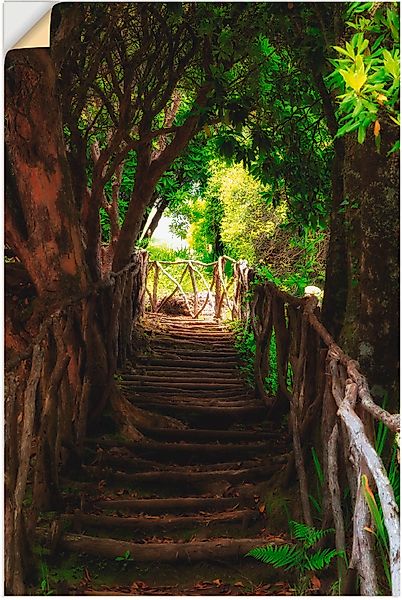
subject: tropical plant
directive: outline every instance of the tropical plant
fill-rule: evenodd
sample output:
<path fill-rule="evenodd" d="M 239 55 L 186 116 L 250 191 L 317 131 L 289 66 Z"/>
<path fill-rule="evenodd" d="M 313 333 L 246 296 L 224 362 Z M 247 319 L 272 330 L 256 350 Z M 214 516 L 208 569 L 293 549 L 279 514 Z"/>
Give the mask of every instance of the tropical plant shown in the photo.
<path fill-rule="evenodd" d="M 393 2 L 387 3 L 370 2 L 366 3 L 354 2 L 348 8 L 347 15 L 351 20 L 346 23 L 355 33 L 344 47 L 333 46 L 341 57 L 331 61 L 335 69 L 327 80 L 333 88 L 343 90 L 338 97 L 340 101 L 339 111 L 340 125 L 337 135 L 340 136 L 357 130 L 358 143 L 363 143 L 370 125 L 374 124 L 373 131 L 376 146 L 380 151 L 381 135 L 381 121 L 389 120 L 399 126 L 400 59 L 399 52 L 399 14 L 398 3 Z M 391 150 L 395 151 L 399 149 L 399 140 Z"/>
<path fill-rule="evenodd" d="M 256 548 L 248 552 L 246 556 L 250 556 L 266 564 L 270 564 L 276 568 L 282 568 L 286 570 L 295 569 L 302 575 L 309 571 L 319 571 L 328 567 L 333 559 L 338 556 L 344 556 L 344 552 L 333 549 L 326 548 L 320 549 L 314 549 L 314 546 L 323 538 L 334 531 L 333 529 L 320 530 L 306 524 L 290 521 L 290 525 L 292 537 L 297 541 L 294 544 L 272 545 Z"/>

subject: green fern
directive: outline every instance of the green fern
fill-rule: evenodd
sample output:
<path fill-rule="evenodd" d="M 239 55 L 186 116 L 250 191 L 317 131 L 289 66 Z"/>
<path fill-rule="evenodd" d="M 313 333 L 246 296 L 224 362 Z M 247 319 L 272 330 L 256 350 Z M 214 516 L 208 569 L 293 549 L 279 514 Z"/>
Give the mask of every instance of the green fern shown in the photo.
<path fill-rule="evenodd" d="M 306 548 L 310 548 L 315 545 L 318 541 L 330 533 L 335 531 L 332 529 L 320 530 L 306 524 L 300 523 L 294 521 L 290 521 L 291 532 L 293 537 L 297 540 L 300 540 Z"/>
<path fill-rule="evenodd" d="M 248 552 L 246 556 L 250 556 L 264 563 L 269 564 L 276 568 L 282 568 L 285 570 L 296 569 L 302 574 L 308 571 L 319 571 L 328 567 L 334 557 L 340 556 L 344 556 L 344 552 L 338 551 L 334 549 L 319 549 L 313 552 L 312 548 L 317 542 L 329 533 L 333 532 L 333 529 L 319 530 L 311 526 L 293 521 L 289 521 L 292 535 L 299 543 L 293 544 L 285 544 L 280 546 L 274 545 L 270 545 L 253 549 Z"/>
<path fill-rule="evenodd" d="M 256 548 L 248 552 L 246 556 L 250 556 L 267 564 L 271 564 L 276 568 L 283 568 L 286 570 L 297 567 L 303 557 L 303 550 L 295 546 L 285 545 L 281 546 L 271 545 L 269 546 Z"/>
<path fill-rule="evenodd" d="M 328 567 L 330 563 L 333 558 L 339 555 L 338 551 L 334 549 L 324 549 L 320 550 L 317 550 L 314 554 L 309 557 L 306 557 L 306 561 L 308 565 L 308 570 L 317 571 L 323 570 Z"/>

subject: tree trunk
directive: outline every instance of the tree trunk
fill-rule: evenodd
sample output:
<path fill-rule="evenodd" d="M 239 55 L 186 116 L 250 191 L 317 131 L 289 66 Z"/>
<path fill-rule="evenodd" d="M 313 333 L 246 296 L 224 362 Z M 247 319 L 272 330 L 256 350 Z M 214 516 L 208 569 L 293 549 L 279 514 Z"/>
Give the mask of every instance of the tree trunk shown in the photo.
<path fill-rule="evenodd" d="M 149 162 L 147 167 L 146 153 L 149 155 L 149 148 L 148 151 L 144 150 L 144 157 L 140 157 L 140 150 L 138 154 L 138 162 L 136 178 L 132 196 L 130 202 L 120 234 L 116 244 L 113 265 L 113 271 L 119 271 L 128 263 L 134 249 L 134 245 L 141 231 L 141 226 L 145 211 L 151 201 L 157 181 L 151 178 L 149 171 Z"/>
<path fill-rule="evenodd" d="M 165 198 L 161 199 L 158 205 L 157 210 L 152 220 L 144 237 L 150 239 L 154 233 L 162 217 L 164 212 L 168 206 L 169 202 L 169 199 L 165 197 Z"/>
<path fill-rule="evenodd" d="M 334 144 L 335 155 L 332 166 L 332 205 L 330 217 L 330 235 L 326 263 L 325 285 L 322 312 L 322 321 L 335 340 L 338 340 L 345 314 L 347 297 L 347 255 L 345 221 L 345 216 L 341 205 L 345 197 L 342 172 L 344 159 L 344 144 L 342 140 L 336 140 Z"/>
<path fill-rule="evenodd" d="M 182 126 L 176 131 L 173 141 L 165 147 L 163 151 L 153 156 L 150 142 L 142 142 L 137 152 L 137 162 L 136 179 L 132 196 L 116 247 L 113 265 L 113 270 L 117 271 L 123 268 L 129 261 L 134 249 L 134 245 L 141 231 L 141 226 L 145 210 L 150 203 L 157 183 L 162 176 L 181 152 L 185 149 L 189 142 L 194 136 L 197 130 L 199 122 L 199 110 L 207 104 L 208 94 L 212 88 L 212 83 L 205 83 L 200 87 L 197 97 L 194 102 L 194 114 L 190 115 Z M 139 134 L 146 133 L 146 126 L 144 131 Z"/>
<path fill-rule="evenodd" d="M 342 341 L 346 350 L 360 362 L 362 371 L 366 374 L 372 391 L 380 400 L 386 392 L 390 400 L 387 408 L 393 412 L 398 412 L 399 308 L 399 158 L 396 152 L 387 158 L 387 154 L 398 134 L 393 128 L 384 123 L 381 130 L 382 141 L 380 154 L 376 150 L 371 126 L 365 144 L 358 144 L 354 136 L 350 135 L 347 141 L 344 173 L 345 195 L 349 202 L 347 214 L 349 232 L 348 240 L 348 299 L 345 323 L 342 332 Z"/>
<path fill-rule="evenodd" d="M 342 209 L 342 203 L 345 197 L 344 191 L 343 170 L 344 156 L 345 152 L 343 138 L 336 138 L 334 142 L 334 156 L 332 164 L 331 180 L 332 188 L 332 204 L 330 218 L 330 235 L 326 263 L 325 285 L 322 312 L 322 321 L 336 341 L 341 331 L 345 313 L 347 294 L 347 257 L 345 219 L 344 209 Z M 331 135 L 334 139 L 338 129 L 338 124 L 335 113 L 334 101 L 327 89 L 321 74 L 315 74 L 314 79 L 321 98 L 328 128 Z"/>
<path fill-rule="evenodd" d="M 25 323 L 28 334 L 24 343 L 30 372 L 28 380 L 21 379 L 22 363 L 17 360 L 14 368 L 8 364 L 8 379 L 17 382 L 17 393 L 11 383 L 6 399 L 9 406 L 7 429 L 15 432 L 17 478 L 12 475 L 13 465 L 6 465 L 7 531 L 6 585 L 8 593 L 23 594 L 27 562 L 25 522 L 23 508 L 33 435 L 37 437 L 33 503 L 34 511 L 54 505 L 57 495 L 57 480 L 62 444 L 75 445 L 81 423 L 88 412 L 84 403 L 93 401 L 95 392 L 101 391 L 107 372 L 98 325 L 98 317 L 91 298 L 86 299 L 91 282 L 85 260 L 82 237 L 65 150 L 61 117 L 56 89 L 55 69 L 48 50 L 44 49 L 10 51 L 6 61 L 5 101 L 6 127 L 6 240 L 19 258 L 36 289 L 37 297 L 31 302 Z M 66 422 L 74 423 L 72 427 L 62 427 Z M 68 433 L 76 438 L 65 439 Z"/>
<path fill-rule="evenodd" d="M 54 67 L 47 49 L 11 51 L 7 56 L 6 67 L 6 103 L 5 107 L 6 123 L 5 137 L 6 145 L 6 215 L 5 219 L 6 239 L 23 263 L 40 296 L 46 297 L 46 302 L 52 304 L 62 291 L 64 296 L 80 292 L 87 287 L 89 278 L 84 259 L 84 251 L 65 150 L 59 106 L 55 87 L 56 79 Z"/>

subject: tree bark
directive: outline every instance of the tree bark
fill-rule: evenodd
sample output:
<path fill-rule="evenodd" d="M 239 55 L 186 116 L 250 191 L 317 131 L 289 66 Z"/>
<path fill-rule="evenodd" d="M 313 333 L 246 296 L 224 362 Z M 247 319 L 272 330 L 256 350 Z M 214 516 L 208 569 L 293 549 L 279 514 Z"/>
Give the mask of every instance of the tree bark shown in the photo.
<path fill-rule="evenodd" d="M 84 251 L 65 150 L 58 100 L 55 87 L 56 81 L 55 69 L 47 49 L 43 49 L 9 51 L 6 62 L 6 102 L 5 106 L 6 124 L 5 136 L 6 146 L 6 209 L 5 224 L 7 241 L 22 261 L 40 296 L 47 296 L 47 303 L 61 294 L 72 295 L 85 289 L 89 279 L 84 260 Z"/>
<path fill-rule="evenodd" d="M 398 365 L 399 357 L 399 197 L 399 156 L 395 153 L 387 157 L 388 152 L 397 135 L 393 128 L 384 124 L 381 129 L 382 139 L 380 154 L 376 150 L 371 127 L 367 134 L 367 141 L 359 145 L 352 135 L 347 139 L 344 176 L 345 194 L 349 201 L 347 216 L 349 224 L 348 249 L 348 286 L 349 290 L 346 317 L 342 333 L 342 342 L 346 351 L 357 358 L 373 392 L 380 400 L 386 392 L 390 400 L 387 408 L 392 412 L 398 412 L 399 401 L 398 397 L 399 385 Z"/>
<path fill-rule="evenodd" d="M 344 209 L 342 209 L 342 203 L 345 197 L 343 175 L 343 167 L 345 155 L 344 142 L 342 138 L 336 138 L 333 143 L 334 155 L 331 173 L 332 195 L 332 201 L 330 217 L 330 235 L 327 255 L 323 306 L 322 311 L 322 321 L 336 341 L 339 336 L 344 319 L 347 297 L 347 256 L 345 218 Z M 338 129 L 338 123 L 336 118 L 334 101 L 327 89 L 321 74 L 315 74 L 315 81 L 317 89 L 321 97 L 325 117 L 330 134 L 334 139 Z"/>

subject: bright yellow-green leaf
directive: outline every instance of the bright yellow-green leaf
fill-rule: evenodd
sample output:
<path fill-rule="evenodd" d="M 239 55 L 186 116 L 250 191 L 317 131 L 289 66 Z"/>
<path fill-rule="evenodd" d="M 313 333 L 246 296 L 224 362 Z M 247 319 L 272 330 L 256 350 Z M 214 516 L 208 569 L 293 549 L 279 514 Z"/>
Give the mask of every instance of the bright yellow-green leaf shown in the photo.
<path fill-rule="evenodd" d="M 341 47 L 337 46 L 333 46 L 333 47 L 337 52 L 347 56 L 350 58 L 351 58 L 350 53 L 349 55 L 348 51 Z"/>
<path fill-rule="evenodd" d="M 389 51 L 385 50 L 383 51 L 384 59 L 384 67 L 386 71 L 396 79 L 398 78 L 400 73 L 400 69 L 399 60 L 397 60 L 393 57 Z"/>
<path fill-rule="evenodd" d="M 364 69 L 363 58 L 360 54 L 358 55 L 357 56 L 355 61 L 356 67 L 356 72 L 364 72 Z"/>
<path fill-rule="evenodd" d="M 364 71 L 351 71 L 339 70 L 340 73 L 344 79 L 347 85 L 353 89 L 354 91 L 359 92 L 365 83 L 367 79 L 366 73 Z"/>
<path fill-rule="evenodd" d="M 354 59 L 355 55 L 354 50 L 352 46 L 349 42 L 346 42 L 346 49 L 348 52 L 350 57 Z"/>

